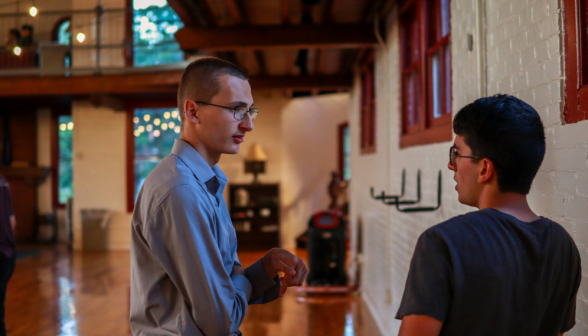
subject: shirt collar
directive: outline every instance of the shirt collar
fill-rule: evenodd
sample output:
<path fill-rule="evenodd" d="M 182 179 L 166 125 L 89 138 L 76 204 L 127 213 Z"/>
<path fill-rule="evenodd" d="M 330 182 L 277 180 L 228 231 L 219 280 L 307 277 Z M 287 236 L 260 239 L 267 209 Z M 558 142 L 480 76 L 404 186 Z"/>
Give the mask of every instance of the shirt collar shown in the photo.
<path fill-rule="evenodd" d="M 217 165 L 211 168 L 199 153 L 188 143 L 180 139 L 175 139 L 171 154 L 172 154 L 178 157 L 186 164 L 200 182 L 205 183 L 209 190 L 213 195 L 221 194 L 227 181 L 227 177 Z M 214 182 L 217 178 L 219 181 Z"/>

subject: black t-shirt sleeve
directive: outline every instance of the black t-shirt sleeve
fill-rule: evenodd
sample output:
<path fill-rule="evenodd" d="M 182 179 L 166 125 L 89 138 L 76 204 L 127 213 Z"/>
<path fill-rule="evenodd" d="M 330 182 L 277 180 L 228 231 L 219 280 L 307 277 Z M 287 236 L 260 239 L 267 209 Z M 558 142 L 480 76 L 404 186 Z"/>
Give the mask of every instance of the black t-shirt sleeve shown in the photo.
<path fill-rule="evenodd" d="M 560 329 L 560 333 L 564 333 L 570 330 L 574 327 L 575 323 L 577 294 L 582 278 L 581 263 L 579 252 L 576 249 L 575 253 L 577 261 L 575 269 L 576 273 L 574 286 L 572 290 L 572 294 L 567 305 L 565 309 L 565 316 L 564 316 L 562 328 Z"/>
<path fill-rule="evenodd" d="M 402 300 L 395 319 L 401 319 L 405 316 L 410 315 L 424 315 L 432 317 L 444 323 L 452 300 L 453 288 L 453 271 L 450 254 L 447 245 L 440 234 L 430 230 L 426 230 L 419 238 L 412 258 L 409 272 Z"/>

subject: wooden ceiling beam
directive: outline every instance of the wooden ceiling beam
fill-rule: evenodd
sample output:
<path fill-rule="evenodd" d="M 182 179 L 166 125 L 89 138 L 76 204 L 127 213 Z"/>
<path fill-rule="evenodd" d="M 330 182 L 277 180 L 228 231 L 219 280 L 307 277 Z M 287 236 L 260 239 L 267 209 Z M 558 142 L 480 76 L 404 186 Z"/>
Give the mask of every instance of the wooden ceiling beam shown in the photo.
<path fill-rule="evenodd" d="M 324 25 L 287 25 L 225 27 L 206 28 L 184 27 L 175 34 L 176 39 L 183 50 L 196 50 L 200 49 L 221 50 L 266 49 L 311 48 L 353 48 L 373 46 L 378 43 L 371 24 L 364 24 Z"/>
<path fill-rule="evenodd" d="M 174 70 L 150 73 L 92 76 L 48 77 L 22 77 L 0 78 L 0 97 L 7 98 L 13 97 L 52 96 L 116 95 L 148 93 L 157 93 L 176 92 L 184 70 Z M 335 90 L 341 88 L 350 88 L 352 84 L 352 78 L 348 75 L 312 75 L 308 76 L 252 76 L 249 81 L 253 89 L 281 89 L 304 90 L 320 89 L 325 90 Z"/>
<path fill-rule="evenodd" d="M 237 24 L 247 24 L 249 23 L 244 10 L 242 1 L 238 0 L 225 0 L 226 5 L 233 20 Z M 266 75 L 266 67 L 263 53 L 259 50 L 247 49 L 248 56 L 254 59 L 258 66 L 259 71 L 259 75 Z"/>

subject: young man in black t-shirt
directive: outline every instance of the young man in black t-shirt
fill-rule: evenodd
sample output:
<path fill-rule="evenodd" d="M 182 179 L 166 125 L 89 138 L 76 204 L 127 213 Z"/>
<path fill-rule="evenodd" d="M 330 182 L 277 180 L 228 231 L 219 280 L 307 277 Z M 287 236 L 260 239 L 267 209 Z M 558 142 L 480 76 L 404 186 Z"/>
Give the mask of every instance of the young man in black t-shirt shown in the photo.
<path fill-rule="evenodd" d="M 478 208 L 478 211 L 456 217 L 428 229 L 419 237 L 411 263 L 404 294 L 396 318 L 402 320 L 399 336 L 428 335 L 556 336 L 570 330 L 575 324 L 576 297 L 581 278 L 581 261 L 576 245 L 568 233 L 558 224 L 546 218 L 537 216 L 530 208 L 526 196 L 545 155 L 545 137 L 542 123 L 536 111 L 523 101 L 507 94 L 479 99 L 463 108 L 454 118 L 455 143 L 450 150 L 448 168 L 454 172 L 459 202 Z"/>

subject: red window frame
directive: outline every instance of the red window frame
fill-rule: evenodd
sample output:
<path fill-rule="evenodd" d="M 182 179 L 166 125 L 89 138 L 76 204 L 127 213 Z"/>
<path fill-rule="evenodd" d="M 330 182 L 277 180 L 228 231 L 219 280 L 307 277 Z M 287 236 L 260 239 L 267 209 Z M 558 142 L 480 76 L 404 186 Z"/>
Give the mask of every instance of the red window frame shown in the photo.
<path fill-rule="evenodd" d="M 360 146 L 361 150 L 361 154 L 374 153 L 376 150 L 376 144 L 375 127 L 376 123 L 375 104 L 375 86 L 374 63 L 374 52 L 370 49 L 365 53 L 360 62 L 359 71 L 361 87 L 360 108 L 361 141 Z"/>
<path fill-rule="evenodd" d="M 452 118 L 451 103 L 452 99 L 451 80 L 451 35 L 449 23 L 449 0 L 408 0 L 402 5 L 400 13 L 400 76 L 402 116 L 400 142 L 400 148 L 412 146 L 448 141 L 452 140 L 452 130 L 451 126 Z M 442 3 L 446 3 L 446 15 L 443 21 Z M 438 60 L 438 71 L 434 72 L 433 61 Z"/>
<path fill-rule="evenodd" d="M 564 0 L 564 39 L 565 61 L 565 80 L 564 84 L 565 88 L 564 109 L 564 120 L 566 124 L 574 123 L 588 119 L 588 34 L 581 32 L 586 32 L 588 25 L 588 7 L 585 0 Z"/>

